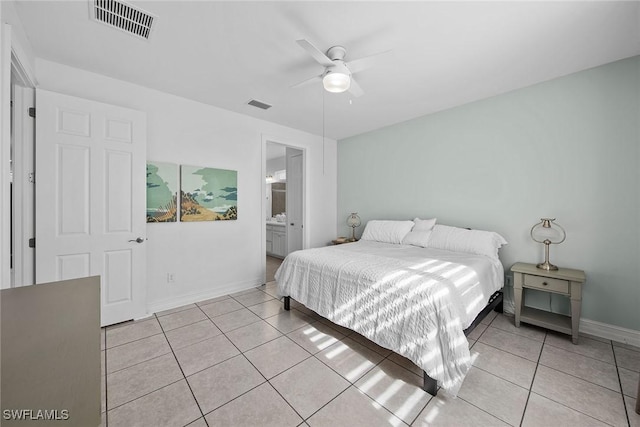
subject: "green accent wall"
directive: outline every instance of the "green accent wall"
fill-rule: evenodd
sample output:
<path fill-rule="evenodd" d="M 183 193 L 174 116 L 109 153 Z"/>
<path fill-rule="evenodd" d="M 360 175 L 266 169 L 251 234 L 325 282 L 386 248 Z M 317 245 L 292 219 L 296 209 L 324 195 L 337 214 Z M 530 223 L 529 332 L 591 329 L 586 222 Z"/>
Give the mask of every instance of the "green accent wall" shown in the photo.
<path fill-rule="evenodd" d="M 564 244 L 551 246 L 551 263 L 585 270 L 587 278 L 583 293 L 582 318 L 640 331 L 640 57 L 633 57 L 521 89 L 342 140 L 338 144 L 338 231 L 342 236 L 351 233 L 345 222 L 350 212 L 358 212 L 364 222 L 357 232 L 361 234 L 367 219 L 387 219 L 438 218 L 438 223 L 497 231 L 510 242 L 500 253 L 506 271 L 515 262 L 541 262 L 544 248 L 530 239 L 529 230 L 542 217 L 555 217 L 568 233 Z M 548 294 L 533 293 L 527 304 L 566 313 L 569 304 L 561 298 L 549 298 Z"/>

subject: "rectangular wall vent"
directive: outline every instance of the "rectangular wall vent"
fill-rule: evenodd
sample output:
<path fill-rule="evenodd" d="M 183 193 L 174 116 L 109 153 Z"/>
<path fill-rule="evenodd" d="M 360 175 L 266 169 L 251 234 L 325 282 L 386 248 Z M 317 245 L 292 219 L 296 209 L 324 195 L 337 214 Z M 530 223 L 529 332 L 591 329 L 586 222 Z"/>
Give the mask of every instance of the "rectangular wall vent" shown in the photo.
<path fill-rule="evenodd" d="M 249 105 L 265 110 L 266 110 L 272 107 L 271 105 L 270 105 L 254 99 L 253 99 L 248 102 L 248 106 Z"/>
<path fill-rule="evenodd" d="M 97 21 L 118 29 L 135 36 L 143 39 L 148 40 L 150 36 L 157 17 L 135 6 L 116 0 L 94 0 L 91 8 L 91 18 Z"/>

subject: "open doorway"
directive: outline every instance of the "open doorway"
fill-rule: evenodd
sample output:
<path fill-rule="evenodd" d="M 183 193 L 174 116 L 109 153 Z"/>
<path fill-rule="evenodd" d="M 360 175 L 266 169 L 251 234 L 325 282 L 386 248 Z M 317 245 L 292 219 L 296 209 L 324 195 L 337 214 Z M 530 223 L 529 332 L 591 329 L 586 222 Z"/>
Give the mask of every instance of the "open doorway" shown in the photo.
<path fill-rule="evenodd" d="M 266 266 L 266 282 L 273 281 L 275 272 L 283 260 L 289 253 L 303 248 L 304 187 L 303 183 L 304 169 L 304 154 L 303 150 L 273 142 L 266 142 L 265 169 L 266 173 L 265 182 L 266 188 L 265 192 Z"/>

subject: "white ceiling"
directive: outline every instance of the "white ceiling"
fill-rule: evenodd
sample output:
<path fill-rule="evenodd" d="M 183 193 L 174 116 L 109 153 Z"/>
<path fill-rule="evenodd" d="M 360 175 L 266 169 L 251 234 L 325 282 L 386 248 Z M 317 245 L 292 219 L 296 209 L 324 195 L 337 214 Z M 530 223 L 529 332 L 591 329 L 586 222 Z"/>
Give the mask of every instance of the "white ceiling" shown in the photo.
<path fill-rule="evenodd" d="M 340 139 L 635 55 L 640 54 L 640 2 L 523 2 L 519 1 L 503 2 L 304 2 L 134 1 L 130 2 L 158 16 L 157 25 L 149 41 L 142 40 L 89 20 L 89 1 L 18 1 L 16 7 L 36 56 L 102 74 L 321 135 Z M 289 87 L 324 70 L 295 41 L 303 37 L 324 51 L 335 44 L 347 47 L 347 61 L 393 48 L 387 59 L 356 75 L 365 95 L 354 99 L 348 94 L 325 94 L 320 83 L 296 89 Z M 245 105 L 252 98 L 274 105 L 265 111 Z"/>

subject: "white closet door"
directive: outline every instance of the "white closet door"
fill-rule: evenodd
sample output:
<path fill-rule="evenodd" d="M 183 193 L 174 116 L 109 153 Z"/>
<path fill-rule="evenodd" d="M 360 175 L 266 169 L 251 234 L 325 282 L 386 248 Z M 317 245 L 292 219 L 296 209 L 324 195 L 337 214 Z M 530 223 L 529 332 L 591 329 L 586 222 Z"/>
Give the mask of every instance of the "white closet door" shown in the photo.
<path fill-rule="evenodd" d="M 144 316 L 146 312 L 146 251 L 145 247 L 146 161 L 146 115 L 142 112 L 42 90 L 36 91 L 36 283 L 46 282 L 98 275 L 101 276 L 101 322 L 102 326 Z"/>

